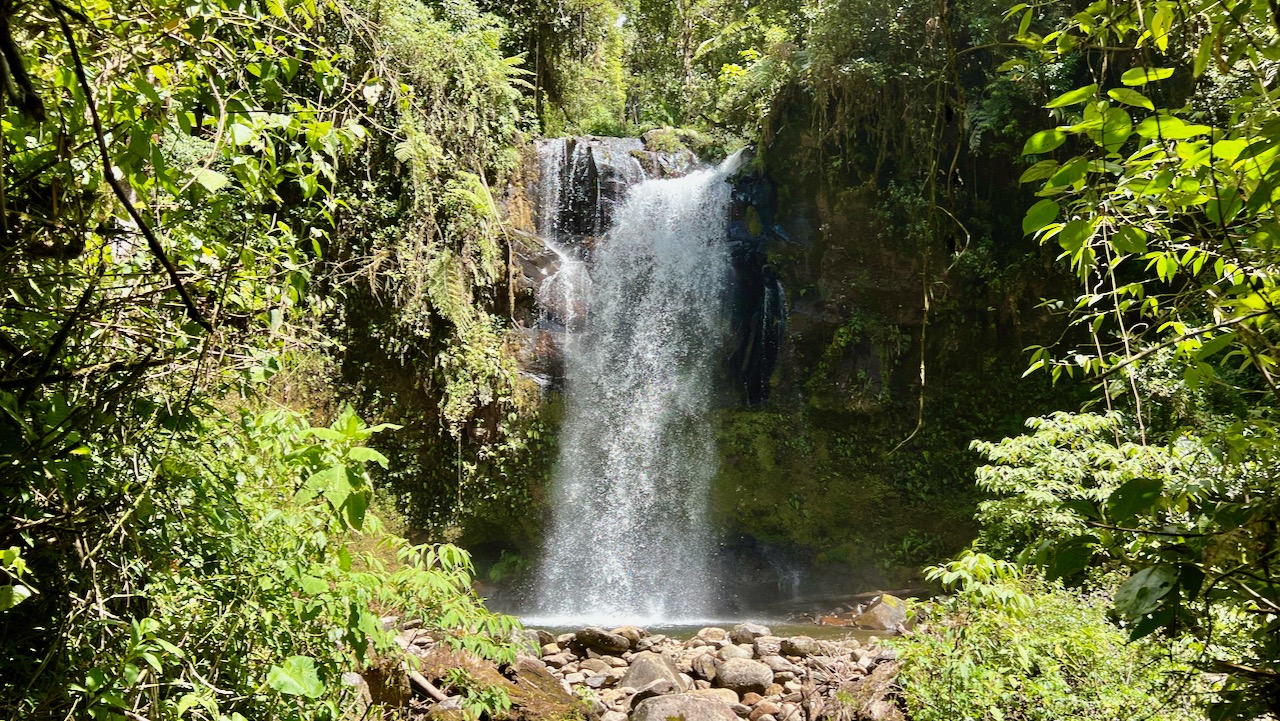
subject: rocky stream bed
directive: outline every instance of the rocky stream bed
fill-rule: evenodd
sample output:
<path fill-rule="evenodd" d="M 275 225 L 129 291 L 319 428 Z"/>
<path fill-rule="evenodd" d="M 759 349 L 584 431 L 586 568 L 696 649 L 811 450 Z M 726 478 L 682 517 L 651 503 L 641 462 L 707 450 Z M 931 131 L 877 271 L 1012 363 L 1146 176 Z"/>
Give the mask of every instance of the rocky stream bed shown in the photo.
<path fill-rule="evenodd" d="M 872 638 L 823 640 L 805 636 L 775 637 L 767 626 L 744 622 L 729 628 L 707 626 L 685 641 L 630 626 L 608 629 L 593 627 L 556 635 L 544 630 L 526 630 L 527 650 L 511 664 L 499 666 L 441 643 L 430 634 L 414 628 L 403 628 L 399 635 L 400 648 L 419 659 L 388 672 L 376 668 L 347 680 L 360 688 L 367 703 L 407 707 L 415 718 L 464 719 L 464 695 L 456 688 L 457 668 L 466 670 L 472 688 L 504 688 L 512 704 L 498 719 L 545 721 L 577 718 L 589 721 L 739 721 L 816 721 L 820 719 L 903 721 L 896 699 L 897 652 Z M 881 612 L 894 622 L 884 630 L 890 634 L 899 622 L 893 596 Z"/>

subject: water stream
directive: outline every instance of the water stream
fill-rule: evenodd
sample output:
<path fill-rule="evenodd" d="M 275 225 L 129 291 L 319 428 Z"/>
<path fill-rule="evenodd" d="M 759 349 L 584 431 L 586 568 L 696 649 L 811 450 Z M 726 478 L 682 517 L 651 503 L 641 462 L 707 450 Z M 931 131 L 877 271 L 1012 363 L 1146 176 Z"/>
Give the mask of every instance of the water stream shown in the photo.
<path fill-rule="evenodd" d="M 578 162 L 550 144 L 541 147 L 544 177 L 542 193 L 542 231 L 564 262 L 543 291 L 565 298 L 567 338 L 563 345 L 566 407 L 553 486 L 552 515 L 537 583 L 534 612 L 525 621 L 542 625 L 694 622 L 714 616 L 718 595 L 711 568 L 715 543 L 706 520 L 709 485 L 717 469 L 713 432 L 709 417 L 715 369 L 724 341 L 730 256 L 725 240 L 730 198 L 729 175 L 737 168 L 738 158 L 679 178 L 644 181 L 629 188 L 622 203 L 612 208 L 611 226 L 591 251 L 566 245 L 559 229 L 559 205 L 572 200 L 558 179 L 547 182 L 555 164 Z M 589 219 L 601 231 L 607 218 Z"/>

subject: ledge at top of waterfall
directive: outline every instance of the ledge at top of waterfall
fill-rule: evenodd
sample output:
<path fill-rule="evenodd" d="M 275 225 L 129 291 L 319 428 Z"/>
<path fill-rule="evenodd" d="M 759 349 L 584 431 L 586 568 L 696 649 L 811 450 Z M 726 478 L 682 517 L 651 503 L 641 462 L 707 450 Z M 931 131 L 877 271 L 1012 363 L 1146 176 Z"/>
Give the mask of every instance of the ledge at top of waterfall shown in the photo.
<path fill-rule="evenodd" d="M 631 187 L 613 214 L 612 226 L 593 252 L 585 294 L 585 317 L 565 345 L 565 416 L 553 486 L 552 517 L 540 569 L 533 616 L 576 623 L 693 623 L 716 616 L 718 582 L 711 571 L 715 544 L 706 518 L 710 483 L 717 469 L 713 432 L 709 418 L 716 360 L 726 332 L 729 251 L 725 241 L 731 188 L 727 180 L 743 161 L 740 152 L 716 167 L 673 179 L 649 180 Z"/>

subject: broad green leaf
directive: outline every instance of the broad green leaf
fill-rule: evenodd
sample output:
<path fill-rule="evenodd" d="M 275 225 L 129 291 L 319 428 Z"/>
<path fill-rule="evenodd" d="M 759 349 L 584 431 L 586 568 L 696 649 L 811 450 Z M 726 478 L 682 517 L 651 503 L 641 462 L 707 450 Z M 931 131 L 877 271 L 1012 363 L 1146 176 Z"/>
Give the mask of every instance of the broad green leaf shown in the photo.
<path fill-rule="evenodd" d="M 283 666 L 271 666 L 266 681 L 270 687 L 286 695 L 301 696 L 314 699 L 318 698 L 324 693 L 324 686 L 319 677 L 313 658 L 306 656 L 292 656 L 286 660 Z"/>
<path fill-rule="evenodd" d="M 1085 109 L 1084 118 L 1089 127 L 1086 131 L 1090 138 L 1097 144 L 1112 153 L 1117 152 L 1132 133 L 1133 128 L 1131 118 L 1127 112 L 1117 107 L 1106 107 L 1101 109 L 1092 105 Z"/>
<path fill-rule="evenodd" d="M 31 597 L 32 593 L 30 589 L 21 584 L 0 586 L 0 612 L 6 611 L 16 606 Z"/>
<path fill-rule="evenodd" d="M 1204 360 L 1216 354 L 1228 346 L 1236 337 L 1236 333 L 1232 332 L 1226 332 L 1209 339 L 1202 341 L 1200 348 L 1196 350 L 1195 355 L 1196 360 Z"/>
<path fill-rule="evenodd" d="M 1136 478 L 1125 483 L 1110 494 L 1107 503 L 1107 511 L 1112 520 L 1118 524 L 1123 525 L 1129 522 L 1138 514 L 1151 508 L 1159 500 L 1163 487 L 1163 481 L 1159 479 L 1145 478 Z"/>
<path fill-rule="evenodd" d="M 1034 204 L 1026 213 L 1022 224 L 1024 235 L 1029 235 L 1043 228 L 1057 218 L 1061 209 L 1058 203 L 1048 199 L 1043 199 Z"/>
<path fill-rule="evenodd" d="M 1171 68 L 1133 68 L 1122 74 L 1121 81 L 1124 85 L 1131 86 L 1141 86 L 1153 81 L 1163 80 L 1172 76 L 1175 71 Z"/>
<path fill-rule="evenodd" d="M 330 588 L 328 583 L 322 579 L 317 577 L 307 575 L 301 577 L 299 580 L 300 585 L 305 593 L 313 596 L 328 592 Z"/>
<path fill-rule="evenodd" d="M 348 457 L 353 460 L 359 462 L 375 462 L 385 469 L 389 467 L 389 459 L 379 452 L 373 449 L 366 447 L 353 447 L 348 452 Z"/>
<path fill-rule="evenodd" d="M 1074 253 L 1082 248 L 1092 229 L 1090 223 L 1084 220 L 1077 219 L 1067 222 L 1057 237 L 1060 246 L 1069 253 Z"/>
<path fill-rule="evenodd" d="M 1088 86 L 1069 91 L 1060 95 L 1044 106 L 1047 108 L 1054 108 L 1065 107 L 1081 103 L 1093 98 L 1097 94 L 1098 88 L 1098 84 L 1092 84 Z"/>
<path fill-rule="evenodd" d="M 1055 173 L 1058 168 L 1058 162 L 1051 160 L 1045 160 L 1037 163 L 1023 172 L 1019 179 L 1019 183 L 1024 183 L 1047 179 Z"/>
<path fill-rule="evenodd" d="M 1115 609 L 1124 617 L 1131 620 L 1147 615 L 1158 608 L 1160 600 L 1166 596 L 1173 587 L 1177 577 L 1173 570 L 1164 566 L 1155 566 L 1140 570 L 1128 579 L 1117 591 L 1114 598 Z"/>
<path fill-rule="evenodd" d="M 1147 233 L 1141 229 L 1129 226 L 1118 228 L 1112 237 L 1111 242 L 1114 248 L 1121 253 L 1145 253 L 1147 248 Z"/>
<path fill-rule="evenodd" d="M 1089 162 L 1087 158 L 1080 157 L 1075 159 L 1063 166 L 1048 179 L 1047 187 L 1060 187 L 1069 186 L 1083 178 L 1087 171 L 1089 166 Z"/>
<path fill-rule="evenodd" d="M 237 146 L 247 144 L 252 142 L 255 136 L 253 129 L 241 123 L 232 123 L 228 130 L 232 143 Z"/>
<path fill-rule="evenodd" d="M 217 192 L 228 185 L 230 181 L 227 176 L 219 172 L 206 168 L 200 168 L 193 172 L 192 176 L 194 180 L 205 188 L 210 192 Z"/>
<path fill-rule="evenodd" d="M 343 504 L 343 508 L 345 512 L 347 521 L 351 527 L 358 530 L 362 528 L 365 516 L 369 503 L 369 494 L 367 490 L 365 491 L 353 491 L 346 498 Z"/>
<path fill-rule="evenodd" d="M 1147 139 L 1182 140 L 1209 134 L 1212 130 L 1209 126 L 1189 124 L 1179 118 L 1168 115 L 1157 115 L 1145 119 L 1137 125 L 1136 131 L 1139 135 Z"/>
<path fill-rule="evenodd" d="M 1022 151 L 1022 155 L 1041 154 L 1051 151 L 1061 146 L 1066 140 L 1066 133 L 1059 129 L 1055 128 L 1036 133 L 1027 140 Z"/>
<path fill-rule="evenodd" d="M 1134 90 L 1127 88 L 1117 88 L 1108 91 L 1108 96 L 1117 101 L 1128 105 L 1145 108 L 1154 111 L 1155 107 L 1151 100 Z"/>

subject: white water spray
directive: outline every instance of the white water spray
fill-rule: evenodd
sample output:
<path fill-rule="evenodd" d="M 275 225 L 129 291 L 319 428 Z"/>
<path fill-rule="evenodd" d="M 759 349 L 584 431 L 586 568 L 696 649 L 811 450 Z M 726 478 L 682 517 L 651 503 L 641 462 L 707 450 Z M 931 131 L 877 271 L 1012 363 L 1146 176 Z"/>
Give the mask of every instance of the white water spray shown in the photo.
<path fill-rule="evenodd" d="M 586 318 L 565 348 L 566 408 L 551 505 L 553 515 L 538 582 L 534 623 L 676 623 L 711 617 L 717 597 L 711 566 L 714 542 L 706 517 L 710 483 L 717 469 L 713 429 L 709 420 L 714 373 L 726 326 L 726 286 L 730 260 L 725 238 L 731 188 L 727 180 L 741 162 L 736 155 L 718 167 L 676 179 L 650 180 L 632 188 L 591 262 L 590 283 L 573 282 L 576 291 L 588 290 Z"/>

